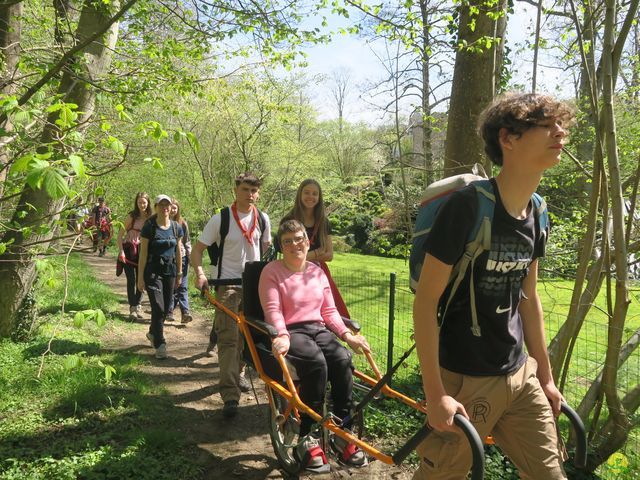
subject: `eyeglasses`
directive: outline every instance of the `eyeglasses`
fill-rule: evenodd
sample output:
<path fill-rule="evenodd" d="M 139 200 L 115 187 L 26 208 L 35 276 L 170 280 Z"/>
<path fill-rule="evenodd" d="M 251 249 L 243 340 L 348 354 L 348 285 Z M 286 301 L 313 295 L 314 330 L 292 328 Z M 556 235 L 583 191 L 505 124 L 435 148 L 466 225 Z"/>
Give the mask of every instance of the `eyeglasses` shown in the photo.
<path fill-rule="evenodd" d="M 304 241 L 306 239 L 305 236 L 297 236 L 293 238 L 282 239 L 282 244 L 285 246 L 298 245 Z"/>

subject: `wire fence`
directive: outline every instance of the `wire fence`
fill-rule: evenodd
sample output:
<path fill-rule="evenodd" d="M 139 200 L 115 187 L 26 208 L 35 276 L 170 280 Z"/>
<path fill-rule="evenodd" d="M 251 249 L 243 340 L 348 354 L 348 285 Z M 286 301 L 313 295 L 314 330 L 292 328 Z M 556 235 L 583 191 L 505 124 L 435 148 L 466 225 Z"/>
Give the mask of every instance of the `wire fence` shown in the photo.
<path fill-rule="evenodd" d="M 406 274 L 363 272 L 332 267 L 332 274 L 341 291 L 352 318 L 361 324 L 363 333 L 371 345 L 376 362 L 383 373 L 396 363 L 413 344 L 413 326 L 412 313 L 413 295 L 409 289 Z M 606 299 L 600 297 L 592 308 L 574 345 L 569 371 L 564 385 L 563 394 L 570 405 L 577 408 L 590 386 L 604 367 L 608 341 L 608 320 Z M 547 341 L 553 338 L 565 320 L 569 307 L 572 286 L 570 282 L 558 280 L 540 280 L 539 289 L 544 308 Z M 619 368 L 618 389 L 622 398 L 640 388 L 640 353 L 636 349 Z M 401 390 L 409 385 L 415 395 L 416 385 L 420 386 L 418 362 L 414 351 L 402 364 L 394 376 L 394 387 Z M 640 327 L 640 289 L 631 289 L 631 302 L 623 335 L 623 343 L 630 339 L 637 340 L 634 335 Z M 635 426 L 620 453 L 635 456 L 640 444 L 640 429 Z M 603 479 L 624 478 L 640 478 L 617 474 L 604 466 L 599 473 Z M 356 367 L 367 370 L 366 362 L 362 356 L 355 356 Z M 606 407 L 597 420 L 600 424 L 607 419 Z M 639 419 L 633 411 L 629 419 L 637 424 Z"/>

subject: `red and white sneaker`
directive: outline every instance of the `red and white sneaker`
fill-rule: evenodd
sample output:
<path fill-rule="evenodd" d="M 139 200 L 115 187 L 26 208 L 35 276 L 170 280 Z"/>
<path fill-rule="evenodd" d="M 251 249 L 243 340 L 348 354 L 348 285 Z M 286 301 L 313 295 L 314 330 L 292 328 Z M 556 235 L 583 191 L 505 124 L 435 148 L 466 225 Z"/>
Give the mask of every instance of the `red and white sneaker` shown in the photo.
<path fill-rule="evenodd" d="M 368 465 L 368 460 L 366 454 L 354 444 L 350 443 L 334 434 L 330 438 L 330 444 L 337 456 L 339 462 L 345 465 L 355 467 L 362 467 Z"/>
<path fill-rule="evenodd" d="M 320 445 L 318 439 L 309 434 L 301 440 L 295 450 L 295 453 L 301 465 L 306 470 L 315 473 L 326 473 L 330 471 L 330 467 L 325 454 Z"/>

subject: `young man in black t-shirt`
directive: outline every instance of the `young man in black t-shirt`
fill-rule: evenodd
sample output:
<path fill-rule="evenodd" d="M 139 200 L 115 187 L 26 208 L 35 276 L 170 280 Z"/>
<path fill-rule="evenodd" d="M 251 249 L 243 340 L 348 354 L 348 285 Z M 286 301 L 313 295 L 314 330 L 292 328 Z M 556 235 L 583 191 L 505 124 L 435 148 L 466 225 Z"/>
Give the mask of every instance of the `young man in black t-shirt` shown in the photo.
<path fill-rule="evenodd" d="M 482 115 L 479 129 L 489 158 L 502 169 L 491 181 L 495 202 L 491 233 L 491 248 L 476 259 L 474 268 L 468 270 L 442 318 L 442 299 L 448 299 L 448 284 L 452 268 L 462 254 L 476 215 L 477 201 L 473 186 L 455 193 L 441 209 L 425 244 L 425 259 L 414 303 L 415 336 L 426 398 L 429 424 L 436 430 L 417 449 L 421 462 L 413 479 L 464 479 L 471 465 L 471 453 L 468 444 L 453 422 L 454 414 L 459 413 L 468 418 L 482 437 L 490 434 L 519 470 L 522 479 L 565 479 L 554 417 L 559 414 L 562 396 L 554 384 L 546 346 L 542 308 L 536 289 L 539 257 L 543 256 L 546 238 L 533 211 L 531 198 L 545 170 L 559 163 L 569 124 L 573 121 L 573 112 L 568 106 L 547 96 L 532 94 L 513 94 L 497 99 Z M 474 292 L 478 328 L 472 328 L 471 288 Z"/>

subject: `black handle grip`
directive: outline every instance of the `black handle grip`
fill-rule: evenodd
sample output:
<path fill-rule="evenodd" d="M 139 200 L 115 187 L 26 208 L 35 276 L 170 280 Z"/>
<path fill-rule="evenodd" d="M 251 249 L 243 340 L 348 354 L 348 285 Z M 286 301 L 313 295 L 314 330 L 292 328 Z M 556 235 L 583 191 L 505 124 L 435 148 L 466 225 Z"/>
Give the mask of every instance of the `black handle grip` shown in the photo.
<path fill-rule="evenodd" d="M 574 430 L 576 441 L 576 450 L 574 460 L 574 464 L 577 468 L 582 469 L 586 468 L 587 458 L 587 439 L 584 425 L 578 414 L 563 401 L 561 404 L 561 410 L 569 419 Z"/>
<path fill-rule="evenodd" d="M 208 278 L 208 284 L 213 286 L 234 285 L 242 285 L 242 279 L 240 278 L 220 279 L 216 279 Z"/>
<path fill-rule="evenodd" d="M 484 447 L 481 439 L 474 427 L 465 417 L 460 414 L 454 414 L 454 423 L 462 430 L 470 444 L 473 459 L 471 480 L 484 480 Z M 395 464 L 400 464 L 432 431 L 431 427 L 426 424 L 411 437 L 392 457 Z"/>
<path fill-rule="evenodd" d="M 484 480 L 484 449 L 483 442 L 476 430 L 473 426 L 465 417 L 460 414 L 456 414 L 454 417 L 454 423 L 462 429 L 470 445 L 473 459 L 471 480 Z"/>
<path fill-rule="evenodd" d="M 276 328 L 262 320 L 253 317 L 245 316 L 247 323 L 261 332 L 270 336 L 272 339 L 278 337 L 278 332 Z"/>

